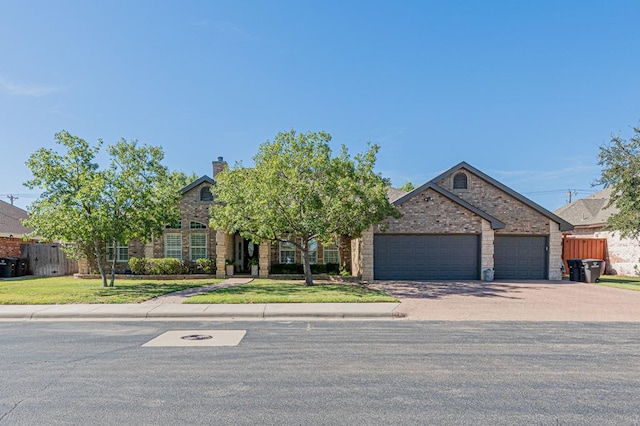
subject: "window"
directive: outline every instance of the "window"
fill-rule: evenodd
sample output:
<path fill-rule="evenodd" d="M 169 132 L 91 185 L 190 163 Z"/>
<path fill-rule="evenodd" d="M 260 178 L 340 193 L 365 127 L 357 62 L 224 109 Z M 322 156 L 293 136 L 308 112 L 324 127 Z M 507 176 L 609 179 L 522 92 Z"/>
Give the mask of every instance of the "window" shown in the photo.
<path fill-rule="evenodd" d="M 323 248 L 323 255 L 324 263 L 327 264 L 331 263 L 332 264 L 339 264 L 339 253 L 338 246 L 336 245 L 328 245 Z"/>
<path fill-rule="evenodd" d="M 279 247 L 280 259 L 280 263 L 295 263 L 295 259 L 296 249 L 295 245 L 291 242 L 285 242 L 281 241 Z"/>
<path fill-rule="evenodd" d="M 128 262 L 129 258 L 129 249 L 128 245 L 124 245 L 120 243 L 116 243 L 115 254 L 116 252 L 116 262 Z M 111 263 L 114 259 L 114 255 L 113 244 L 111 243 L 106 245 L 106 260 Z"/>
<path fill-rule="evenodd" d="M 309 260 L 310 264 L 316 264 L 317 262 L 317 257 L 318 245 L 317 240 L 313 239 L 309 241 L 309 248 L 308 246 L 309 254 Z"/>
<path fill-rule="evenodd" d="M 460 172 L 454 176 L 453 187 L 453 189 L 467 189 L 467 177 L 464 173 Z"/>
<path fill-rule="evenodd" d="M 190 240 L 189 257 L 191 261 L 202 258 L 207 258 L 207 235 L 203 233 L 195 233 L 190 235 Z"/>
<path fill-rule="evenodd" d="M 182 227 L 182 221 L 179 220 L 172 224 L 170 224 L 165 226 L 165 229 L 181 229 Z"/>
<path fill-rule="evenodd" d="M 200 189 L 200 201 L 204 201 L 208 202 L 213 201 L 213 196 L 212 194 L 209 186 L 207 186 Z"/>
<path fill-rule="evenodd" d="M 199 222 L 191 221 L 190 224 L 189 228 L 192 229 L 206 229 L 206 225 Z"/>
<path fill-rule="evenodd" d="M 182 259 L 182 234 L 171 233 L 173 234 L 165 234 L 165 257 L 172 258 Z"/>

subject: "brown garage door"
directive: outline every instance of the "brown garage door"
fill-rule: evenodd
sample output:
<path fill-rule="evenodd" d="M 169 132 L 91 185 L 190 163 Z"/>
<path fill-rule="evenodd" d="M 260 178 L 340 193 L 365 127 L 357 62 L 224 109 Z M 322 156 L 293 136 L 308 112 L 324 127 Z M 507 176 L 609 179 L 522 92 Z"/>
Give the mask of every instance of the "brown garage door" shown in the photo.
<path fill-rule="evenodd" d="M 374 278 L 384 280 L 470 280 L 479 278 L 479 235 L 394 235 L 380 234 L 374 236 Z"/>
<path fill-rule="evenodd" d="M 494 242 L 494 251 L 495 279 L 547 279 L 547 236 L 502 236 L 496 235 Z"/>

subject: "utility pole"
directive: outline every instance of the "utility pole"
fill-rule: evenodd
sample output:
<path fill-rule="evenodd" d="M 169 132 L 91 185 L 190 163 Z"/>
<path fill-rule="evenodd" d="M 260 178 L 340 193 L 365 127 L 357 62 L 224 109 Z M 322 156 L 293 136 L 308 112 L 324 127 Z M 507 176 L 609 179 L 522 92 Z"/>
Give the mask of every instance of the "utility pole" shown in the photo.
<path fill-rule="evenodd" d="M 9 198 L 12 206 L 13 204 L 14 206 L 14 200 L 17 200 L 18 198 L 18 196 L 17 195 L 9 194 L 8 193 L 7 198 Z"/>

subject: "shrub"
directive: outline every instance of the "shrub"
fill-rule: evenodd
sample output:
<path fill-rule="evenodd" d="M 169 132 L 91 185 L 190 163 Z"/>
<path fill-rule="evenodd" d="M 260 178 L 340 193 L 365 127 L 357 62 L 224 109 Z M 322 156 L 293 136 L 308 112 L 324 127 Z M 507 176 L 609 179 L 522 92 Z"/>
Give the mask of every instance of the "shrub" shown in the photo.
<path fill-rule="evenodd" d="M 147 260 L 146 274 L 153 275 L 176 275 L 182 273 L 184 269 L 184 265 L 182 261 L 178 259 L 174 258 L 152 258 Z"/>
<path fill-rule="evenodd" d="M 131 272 L 136 275 L 142 275 L 146 273 L 147 265 L 146 258 L 141 258 L 131 257 L 128 262 Z"/>
<path fill-rule="evenodd" d="M 284 264 L 272 264 L 270 268 L 270 273 L 275 274 L 304 274 L 303 265 L 299 263 L 288 263 Z M 312 274 L 339 274 L 339 264 L 329 263 L 327 264 L 311 264 L 311 270 Z"/>
<path fill-rule="evenodd" d="M 215 274 L 216 270 L 215 260 L 213 259 L 205 258 L 201 258 L 196 260 L 196 262 L 198 270 L 203 272 L 207 274 Z"/>

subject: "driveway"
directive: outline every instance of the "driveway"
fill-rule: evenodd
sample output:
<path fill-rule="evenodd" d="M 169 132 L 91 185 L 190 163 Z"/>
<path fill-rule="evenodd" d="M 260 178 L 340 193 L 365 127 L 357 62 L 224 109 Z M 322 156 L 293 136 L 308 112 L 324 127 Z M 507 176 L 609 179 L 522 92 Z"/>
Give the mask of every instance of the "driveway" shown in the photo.
<path fill-rule="evenodd" d="M 451 281 L 429 282 L 401 281 L 376 281 L 368 286 L 384 291 L 402 300 L 400 306 L 393 312 L 400 317 L 412 320 L 481 321 L 613 321 L 640 322 L 640 292 L 569 281 L 497 281 L 493 282 L 471 281 Z"/>

